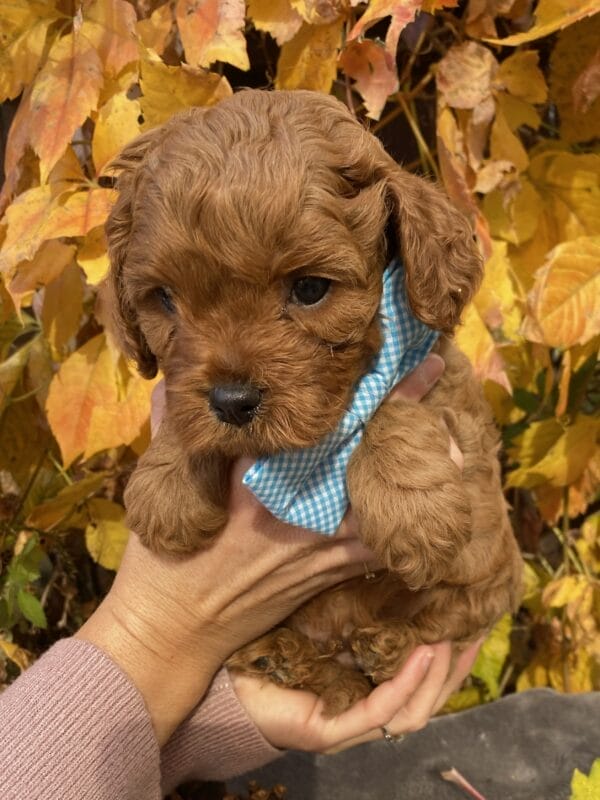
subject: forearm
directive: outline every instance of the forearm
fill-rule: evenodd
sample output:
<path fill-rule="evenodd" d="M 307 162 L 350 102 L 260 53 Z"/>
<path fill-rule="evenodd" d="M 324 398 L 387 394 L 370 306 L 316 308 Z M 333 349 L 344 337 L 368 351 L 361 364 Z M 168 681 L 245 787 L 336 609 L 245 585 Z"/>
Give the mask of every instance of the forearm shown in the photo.
<path fill-rule="evenodd" d="M 0 696 L 0 794 L 4 800 L 47 800 L 54 798 L 70 800 L 160 800 L 159 747 L 142 697 L 119 667 L 91 643 L 68 639 L 58 643 Z"/>
<path fill-rule="evenodd" d="M 161 768 L 163 792 L 167 793 L 183 782 L 190 780 L 225 780 L 261 766 L 280 756 L 284 752 L 271 746 L 256 727 L 239 701 L 233 689 L 227 670 L 223 668 L 216 676 L 207 694 L 193 712 L 179 727 L 161 751 Z"/>

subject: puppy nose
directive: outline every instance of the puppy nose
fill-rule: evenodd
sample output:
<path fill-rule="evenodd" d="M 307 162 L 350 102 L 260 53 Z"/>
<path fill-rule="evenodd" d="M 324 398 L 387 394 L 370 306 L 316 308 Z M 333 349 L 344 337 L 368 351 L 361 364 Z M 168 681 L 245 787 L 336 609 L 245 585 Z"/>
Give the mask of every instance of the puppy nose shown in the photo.
<path fill-rule="evenodd" d="M 262 392 L 254 386 L 245 384 L 229 384 L 216 386 L 209 392 L 209 403 L 212 410 L 220 421 L 235 425 L 240 427 L 250 422 L 260 405 Z"/>

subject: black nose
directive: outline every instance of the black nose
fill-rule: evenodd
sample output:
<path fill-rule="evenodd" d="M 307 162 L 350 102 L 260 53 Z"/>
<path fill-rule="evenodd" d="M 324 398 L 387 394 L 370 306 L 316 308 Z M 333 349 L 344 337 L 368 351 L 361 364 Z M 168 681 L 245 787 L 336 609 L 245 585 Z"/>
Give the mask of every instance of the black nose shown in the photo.
<path fill-rule="evenodd" d="M 243 384 L 228 384 L 214 387 L 209 393 L 209 403 L 212 410 L 220 421 L 239 426 L 249 423 L 255 414 L 260 404 L 262 394 L 260 390 L 251 385 Z"/>

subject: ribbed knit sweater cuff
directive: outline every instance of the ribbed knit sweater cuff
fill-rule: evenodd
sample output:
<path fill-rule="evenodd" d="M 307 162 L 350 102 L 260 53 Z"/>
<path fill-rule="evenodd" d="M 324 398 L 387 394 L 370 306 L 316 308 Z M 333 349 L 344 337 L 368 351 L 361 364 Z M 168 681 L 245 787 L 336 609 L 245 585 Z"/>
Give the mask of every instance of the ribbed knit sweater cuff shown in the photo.
<path fill-rule="evenodd" d="M 231 684 L 227 670 L 222 669 L 216 676 L 207 694 L 200 705 L 177 730 L 163 748 L 161 754 L 161 769 L 163 781 L 163 791 L 167 793 L 184 781 L 195 779 L 212 780 L 224 780 L 257 768 L 284 754 L 271 746 L 256 727 L 240 703 Z"/>
<path fill-rule="evenodd" d="M 0 696 L 0 780 L 2 800 L 82 800 L 113 800 L 117 798 L 143 798 L 147 800 L 159 800 L 159 749 L 143 699 L 128 678 L 106 654 L 90 643 L 76 639 L 66 639 L 56 644 Z"/>

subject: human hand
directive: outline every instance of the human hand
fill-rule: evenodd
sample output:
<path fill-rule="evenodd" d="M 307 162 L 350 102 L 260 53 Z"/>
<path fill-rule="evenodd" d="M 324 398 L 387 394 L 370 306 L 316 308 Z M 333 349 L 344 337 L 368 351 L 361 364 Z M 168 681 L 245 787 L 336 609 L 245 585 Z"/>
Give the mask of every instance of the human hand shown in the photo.
<path fill-rule="evenodd" d="M 142 546 L 135 534 L 130 537 L 119 572 L 107 597 L 77 635 L 104 649 L 126 672 L 143 695 L 161 745 L 200 700 L 217 668 L 238 648 L 270 629 L 312 596 L 340 582 L 363 573 L 364 563 L 373 557 L 360 541 L 351 513 L 347 514 L 335 537 L 326 537 L 287 525 L 273 518 L 240 482 L 248 464 L 241 461 L 234 468 L 231 485 L 228 522 L 212 545 L 184 559 L 155 554 Z M 440 356 L 431 356 L 401 382 L 408 396 L 416 400 L 427 392 L 443 372 L 444 364 Z M 160 391 L 154 406 L 154 425 L 160 418 Z"/>
<path fill-rule="evenodd" d="M 452 645 L 447 642 L 416 648 L 398 674 L 374 689 L 368 696 L 337 717 L 325 718 L 322 713 L 324 703 L 315 695 L 306 691 L 282 688 L 265 679 L 233 672 L 230 677 L 238 698 L 254 723 L 268 742 L 276 748 L 334 753 L 361 743 L 382 738 L 384 726 L 389 735 L 398 737 L 422 728 L 434 714 L 442 708 L 448 698 L 461 684 L 470 672 L 482 640 L 471 645 L 460 654 L 452 666 Z"/>

